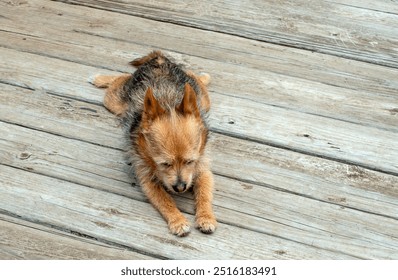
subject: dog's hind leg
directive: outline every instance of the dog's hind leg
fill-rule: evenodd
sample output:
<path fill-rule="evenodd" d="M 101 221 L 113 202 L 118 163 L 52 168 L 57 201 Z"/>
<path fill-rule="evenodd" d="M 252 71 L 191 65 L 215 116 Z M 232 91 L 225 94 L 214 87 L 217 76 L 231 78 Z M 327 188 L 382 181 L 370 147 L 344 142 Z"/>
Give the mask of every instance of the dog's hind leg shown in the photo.
<path fill-rule="evenodd" d="M 200 102 L 203 109 L 207 112 L 210 110 L 210 100 L 207 88 L 208 84 L 209 85 L 211 78 L 209 74 L 205 73 L 203 73 L 199 75 L 194 74 L 192 71 L 187 71 L 187 75 L 195 79 L 197 83 L 198 83 L 201 89 L 202 94 L 201 95 Z"/>
<path fill-rule="evenodd" d="M 89 81 L 94 85 L 99 88 L 108 88 L 112 82 L 116 80 L 116 79 L 121 76 L 117 75 L 119 76 L 109 75 L 96 75 L 92 81 Z"/>
<path fill-rule="evenodd" d="M 128 104 L 126 94 L 123 90 L 123 87 L 127 81 L 131 78 L 131 74 L 125 74 L 120 76 L 110 76 L 100 75 L 95 77 L 93 83 L 97 87 L 102 88 L 106 88 L 106 93 L 104 99 L 104 105 L 109 111 L 118 116 L 120 116 L 124 114 L 128 107 Z"/>

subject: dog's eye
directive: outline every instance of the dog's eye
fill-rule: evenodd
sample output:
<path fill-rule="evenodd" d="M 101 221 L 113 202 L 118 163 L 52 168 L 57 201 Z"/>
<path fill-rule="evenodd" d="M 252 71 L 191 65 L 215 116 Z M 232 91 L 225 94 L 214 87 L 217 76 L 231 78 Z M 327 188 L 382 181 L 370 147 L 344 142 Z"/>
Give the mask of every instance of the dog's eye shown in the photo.
<path fill-rule="evenodd" d="M 170 163 L 166 162 L 162 162 L 161 165 L 163 167 L 168 168 L 172 166 Z"/>
<path fill-rule="evenodd" d="M 186 165 L 190 165 L 190 164 L 194 163 L 194 160 L 186 160 L 185 163 Z"/>

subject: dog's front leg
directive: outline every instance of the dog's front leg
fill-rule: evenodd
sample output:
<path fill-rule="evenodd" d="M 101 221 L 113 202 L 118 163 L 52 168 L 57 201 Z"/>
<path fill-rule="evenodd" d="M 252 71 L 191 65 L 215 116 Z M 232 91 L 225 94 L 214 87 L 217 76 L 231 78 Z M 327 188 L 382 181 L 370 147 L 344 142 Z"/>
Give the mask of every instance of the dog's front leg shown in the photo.
<path fill-rule="evenodd" d="M 199 174 L 195 183 L 194 187 L 194 191 L 196 207 L 196 226 L 201 232 L 206 233 L 212 233 L 215 231 L 217 224 L 212 208 L 212 194 L 214 182 L 213 175 L 210 170 L 205 170 Z"/>
<path fill-rule="evenodd" d="M 178 236 L 186 236 L 190 231 L 190 226 L 187 220 L 178 209 L 174 201 L 170 195 L 165 191 L 163 187 L 156 183 L 152 182 L 146 182 L 141 184 L 143 189 L 152 205 L 159 211 L 164 218 L 168 224 L 169 230 L 174 234 Z"/>

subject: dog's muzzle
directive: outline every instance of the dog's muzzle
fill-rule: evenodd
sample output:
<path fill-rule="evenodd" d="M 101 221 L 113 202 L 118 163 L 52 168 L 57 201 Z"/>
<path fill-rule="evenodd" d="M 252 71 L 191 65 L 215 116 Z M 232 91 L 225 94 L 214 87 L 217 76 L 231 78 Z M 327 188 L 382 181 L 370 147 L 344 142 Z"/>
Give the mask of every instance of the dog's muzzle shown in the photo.
<path fill-rule="evenodd" d="M 186 191 L 187 187 L 187 184 L 185 182 L 179 181 L 177 183 L 172 186 L 173 190 L 178 193 L 181 192 L 182 192 Z"/>

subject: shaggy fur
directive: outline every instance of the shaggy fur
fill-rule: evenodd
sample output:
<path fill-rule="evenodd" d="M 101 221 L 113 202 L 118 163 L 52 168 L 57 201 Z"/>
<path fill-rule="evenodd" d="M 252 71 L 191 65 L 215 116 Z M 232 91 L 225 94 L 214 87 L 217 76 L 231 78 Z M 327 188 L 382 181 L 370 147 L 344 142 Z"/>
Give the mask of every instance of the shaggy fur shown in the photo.
<path fill-rule="evenodd" d="M 213 214 L 212 203 L 213 177 L 205 151 L 208 135 L 207 115 L 210 108 L 210 101 L 206 87 L 210 80 L 210 76 L 206 74 L 198 76 L 184 69 L 165 56 L 159 51 L 154 51 L 146 56 L 135 60 L 130 63 L 138 69 L 132 74 L 126 74 L 118 76 L 97 76 L 94 81 L 95 86 L 107 89 L 103 104 L 110 111 L 120 117 L 129 143 L 129 153 L 134 171 L 140 185 L 150 201 L 166 220 L 171 232 L 179 236 L 186 236 L 190 231 L 190 226 L 188 221 L 177 208 L 171 194 L 176 193 L 182 193 L 192 189 L 195 197 L 196 215 L 196 227 L 204 233 L 213 233 L 217 223 Z"/>

